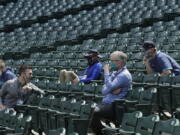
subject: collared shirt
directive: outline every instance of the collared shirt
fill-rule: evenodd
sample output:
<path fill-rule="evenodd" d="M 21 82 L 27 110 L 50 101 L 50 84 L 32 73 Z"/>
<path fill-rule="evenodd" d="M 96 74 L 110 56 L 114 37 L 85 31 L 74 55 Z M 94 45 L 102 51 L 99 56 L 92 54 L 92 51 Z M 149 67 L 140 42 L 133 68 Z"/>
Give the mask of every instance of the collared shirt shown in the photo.
<path fill-rule="evenodd" d="M 167 70 L 171 70 L 173 74 L 174 73 L 176 75 L 180 75 L 180 66 L 173 58 L 166 54 L 159 51 L 155 57 L 156 58 L 151 59 L 149 62 L 150 66 L 153 70 L 155 72 L 161 73 Z"/>
<path fill-rule="evenodd" d="M 79 75 L 80 82 L 88 83 L 92 81 L 93 80 L 99 80 L 101 75 L 102 69 L 102 64 L 99 62 L 97 62 L 87 68 L 84 73 L 83 76 L 80 76 Z M 88 76 L 84 79 L 83 77 L 85 75 Z"/>
<path fill-rule="evenodd" d="M 104 95 L 103 102 L 104 103 L 112 103 L 114 100 L 119 99 L 124 99 L 126 96 L 128 92 L 128 90 L 131 86 L 132 81 L 132 77 L 130 73 L 125 66 L 118 71 L 115 71 L 111 73 L 109 72 L 105 72 L 104 75 L 105 82 L 103 86 L 102 94 Z M 119 89 L 121 90 L 119 94 L 113 94 L 112 91 L 116 90 Z"/>
<path fill-rule="evenodd" d="M 24 92 L 23 93 L 21 84 L 18 79 L 19 78 L 15 78 L 15 79 L 7 81 L 2 87 L 0 91 L 0 104 L 2 104 L 9 108 L 14 107 L 14 105 L 21 103 L 22 104 L 29 94 L 29 92 Z"/>
<path fill-rule="evenodd" d="M 12 71 L 10 68 L 6 68 L 6 69 L 3 73 L 2 71 L 2 75 L 0 77 L 0 89 L 4 83 L 9 80 L 16 78 L 16 76 Z"/>

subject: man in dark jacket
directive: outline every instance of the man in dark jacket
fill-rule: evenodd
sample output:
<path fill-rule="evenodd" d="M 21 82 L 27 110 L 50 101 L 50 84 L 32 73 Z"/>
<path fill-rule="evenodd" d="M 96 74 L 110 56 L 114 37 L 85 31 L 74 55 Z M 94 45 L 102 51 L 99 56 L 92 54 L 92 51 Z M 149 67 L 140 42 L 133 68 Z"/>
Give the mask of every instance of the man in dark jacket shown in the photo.
<path fill-rule="evenodd" d="M 6 67 L 5 62 L 2 60 L 0 60 L 0 89 L 4 83 L 9 80 L 16 78 L 16 76 L 12 71 L 10 68 Z"/>

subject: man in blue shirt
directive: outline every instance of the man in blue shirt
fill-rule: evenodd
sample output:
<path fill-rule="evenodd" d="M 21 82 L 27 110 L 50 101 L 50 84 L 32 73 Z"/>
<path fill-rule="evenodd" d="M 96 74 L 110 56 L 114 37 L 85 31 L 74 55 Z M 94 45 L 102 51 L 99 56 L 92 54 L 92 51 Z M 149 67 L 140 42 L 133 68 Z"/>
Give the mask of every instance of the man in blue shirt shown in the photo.
<path fill-rule="evenodd" d="M 12 71 L 11 69 L 6 67 L 5 62 L 2 60 L 0 60 L 0 89 L 4 83 L 9 80 L 16 78 L 16 76 Z"/>
<path fill-rule="evenodd" d="M 114 114 L 112 104 L 116 99 L 125 99 L 128 92 L 128 90 L 131 86 L 132 81 L 132 77 L 130 73 L 126 68 L 127 56 L 126 54 L 120 51 L 116 51 L 112 53 L 110 57 L 111 62 L 109 65 L 105 65 L 104 68 L 104 83 L 102 91 L 102 93 L 104 96 L 102 103 L 96 107 L 94 112 L 91 124 L 92 131 L 98 135 L 102 135 L 101 131 L 103 127 L 100 121 L 102 120 L 100 119 L 106 118 L 104 119 L 114 120 Z M 110 70 L 113 70 L 111 73 Z"/>
<path fill-rule="evenodd" d="M 147 72 L 148 74 L 159 73 L 162 75 L 167 75 L 172 73 L 177 76 L 178 75 L 180 75 L 180 66 L 173 58 L 166 54 L 159 51 L 158 52 L 155 46 L 155 43 L 151 41 L 145 41 L 143 45 L 143 47 L 145 55 L 143 61 L 146 67 Z"/>
<path fill-rule="evenodd" d="M 76 75 L 73 71 L 61 70 L 60 73 L 60 82 L 70 82 L 70 81 L 74 84 L 78 83 L 79 82 L 89 83 L 93 80 L 99 80 L 101 76 L 102 68 L 102 64 L 97 60 L 102 57 L 101 56 L 101 54 L 100 56 L 97 50 L 95 50 L 91 49 L 87 54 L 84 54 L 84 56 L 87 60 L 88 62 L 88 66 L 83 75 L 81 76 Z"/>

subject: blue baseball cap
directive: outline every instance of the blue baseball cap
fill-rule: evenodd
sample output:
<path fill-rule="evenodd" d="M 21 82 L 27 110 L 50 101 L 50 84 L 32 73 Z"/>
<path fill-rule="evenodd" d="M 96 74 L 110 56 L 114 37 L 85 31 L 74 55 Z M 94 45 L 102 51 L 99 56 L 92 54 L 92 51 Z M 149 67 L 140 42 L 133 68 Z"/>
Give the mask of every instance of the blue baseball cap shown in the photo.
<path fill-rule="evenodd" d="M 102 58 L 102 57 L 96 49 L 91 49 L 87 52 L 89 53 L 83 54 L 85 58 L 86 56 L 86 58 L 89 57 L 96 56 L 100 58 Z"/>
<path fill-rule="evenodd" d="M 155 48 L 155 43 L 152 41 L 146 41 L 142 44 L 144 45 L 142 46 L 144 51 L 147 51 L 148 49 Z"/>

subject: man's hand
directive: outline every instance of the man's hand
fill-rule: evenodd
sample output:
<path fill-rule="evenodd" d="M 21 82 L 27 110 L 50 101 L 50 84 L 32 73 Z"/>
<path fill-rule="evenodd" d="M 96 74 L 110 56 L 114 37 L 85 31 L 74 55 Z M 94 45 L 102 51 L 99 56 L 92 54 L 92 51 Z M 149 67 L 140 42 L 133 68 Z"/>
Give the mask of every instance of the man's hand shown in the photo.
<path fill-rule="evenodd" d="M 115 89 L 117 90 L 113 90 L 112 93 L 113 94 L 117 95 L 118 94 L 121 92 L 121 89 Z"/>
<path fill-rule="evenodd" d="M 143 60 L 143 64 L 147 65 L 148 64 L 148 60 L 144 55 Z"/>
<path fill-rule="evenodd" d="M 82 75 L 82 79 L 86 79 L 87 77 L 87 75 L 84 75 L 83 77 Z"/>
<path fill-rule="evenodd" d="M 75 78 L 72 82 L 74 84 L 76 84 L 80 81 L 79 78 Z"/>
<path fill-rule="evenodd" d="M 29 86 L 26 85 L 22 87 L 22 90 L 25 92 L 31 91 L 33 89 Z"/>
<path fill-rule="evenodd" d="M 165 71 L 164 71 L 160 74 L 163 75 L 167 75 L 171 74 L 171 70 L 167 70 Z"/>
<path fill-rule="evenodd" d="M 5 106 L 1 104 L 0 105 L 0 110 L 2 110 L 6 109 L 6 106 Z"/>
<path fill-rule="evenodd" d="M 104 72 L 109 72 L 110 68 L 109 64 L 105 64 L 107 65 L 104 65 L 103 70 L 104 68 Z"/>

